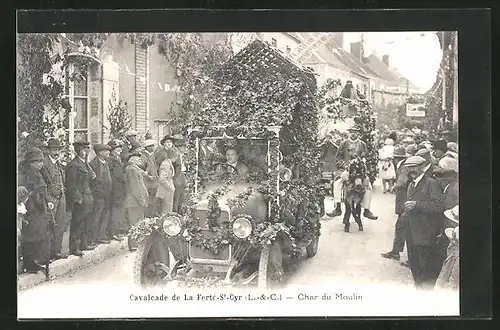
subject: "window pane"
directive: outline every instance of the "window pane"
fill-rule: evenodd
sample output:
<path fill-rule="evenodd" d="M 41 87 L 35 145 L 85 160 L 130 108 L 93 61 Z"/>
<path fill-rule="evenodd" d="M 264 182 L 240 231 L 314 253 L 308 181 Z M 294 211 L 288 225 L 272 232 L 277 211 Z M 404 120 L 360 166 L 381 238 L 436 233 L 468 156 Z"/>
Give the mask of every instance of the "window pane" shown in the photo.
<path fill-rule="evenodd" d="M 74 85 L 74 95 L 77 96 L 87 96 L 87 81 L 82 76 L 78 75 L 75 76 Z"/>
<path fill-rule="evenodd" d="M 88 122 L 87 103 L 87 99 L 79 99 L 75 98 L 74 103 L 74 111 L 76 111 L 76 116 L 74 122 L 75 126 L 75 129 L 84 129 L 88 128 Z"/>
<path fill-rule="evenodd" d="M 74 141 L 88 141 L 88 136 L 87 131 L 75 131 L 74 136 Z"/>

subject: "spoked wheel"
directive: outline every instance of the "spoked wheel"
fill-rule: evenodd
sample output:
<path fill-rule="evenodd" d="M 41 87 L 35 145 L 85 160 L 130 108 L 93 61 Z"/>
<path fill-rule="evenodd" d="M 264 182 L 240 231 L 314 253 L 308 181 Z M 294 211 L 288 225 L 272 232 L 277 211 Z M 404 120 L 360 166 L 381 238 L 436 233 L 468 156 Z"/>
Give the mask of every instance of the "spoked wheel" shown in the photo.
<path fill-rule="evenodd" d="M 169 249 L 166 241 L 161 234 L 154 230 L 149 236 L 140 243 L 136 253 L 134 264 L 134 281 L 137 285 L 144 286 L 154 286 L 163 284 L 165 277 L 169 274 L 170 262 Z"/>
<path fill-rule="evenodd" d="M 318 249 L 319 241 L 319 236 L 318 236 L 314 238 L 313 239 L 306 248 L 306 254 L 308 258 L 314 257 L 316 254 Z"/>
<path fill-rule="evenodd" d="M 258 278 L 258 289 L 266 289 L 275 288 L 283 283 L 284 272 L 283 263 L 283 254 L 281 244 L 276 239 L 271 245 L 267 245 L 262 249 L 259 261 Z"/>

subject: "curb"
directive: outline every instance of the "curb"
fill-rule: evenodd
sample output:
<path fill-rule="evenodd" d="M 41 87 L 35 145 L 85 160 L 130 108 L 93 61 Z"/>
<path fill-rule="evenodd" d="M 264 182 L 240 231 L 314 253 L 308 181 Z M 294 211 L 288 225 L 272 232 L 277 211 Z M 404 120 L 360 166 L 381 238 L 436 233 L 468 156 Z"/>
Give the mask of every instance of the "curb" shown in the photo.
<path fill-rule="evenodd" d="M 113 241 L 108 244 L 99 244 L 94 250 L 84 251 L 84 255 L 81 257 L 70 255 L 65 259 L 55 260 L 50 265 L 50 275 L 52 279 L 56 278 L 77 270 L 85 268 L 109 258 L 114 255 L 123 250 L 127 250 L 128 248 L 127 237 L 123 241 Z M 24 290 L 46 281 L 45 275 L 41 272 L 36 273 L 38 274 L 24 274 L 18 275 L 18 291 Z"/>

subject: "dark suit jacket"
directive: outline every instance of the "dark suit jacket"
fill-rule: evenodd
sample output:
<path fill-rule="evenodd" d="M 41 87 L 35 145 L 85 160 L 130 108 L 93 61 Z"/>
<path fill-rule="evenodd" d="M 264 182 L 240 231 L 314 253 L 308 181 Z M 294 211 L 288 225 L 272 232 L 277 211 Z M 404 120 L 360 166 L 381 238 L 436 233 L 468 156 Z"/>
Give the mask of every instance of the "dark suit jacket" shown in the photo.
<path fill-rule="evenodd" d="M 351 144 L 353 144 L 351 140 L 347 139 L 341 143 L 337 151 L 336 158 L 337 165 L 338 164 L 342 162 L 343 162 L 346 167 L 351 159 L 351 155 L 349 151 L 350 148 L 354 148 L 353 153 L 360 157 L 364 157 L 367 151 L 367 147 L 365 143 L 361 140 L 358 140 L 357 145 L 355 146 Z"/>
<path fill-rule="evenodd" d="M 125 198 L 125 192 L 126 188 L 125 179 L 125 167 L 120 158 L 111 155 L 108 161 L 111 176 L 112 180 L 112 187 L 111 200 L 117 203 L 122 202 Z"/>
<path fill-rule="evenodd" d="M 410 181 L 407 176 L 406 170 L 404 167 L 404 160 L 400 166 L 396 168 L 396 184 L 394 185 L 395 197 L 395 214 L 400 215 L 404 212 L 403 205 L 407 198 L 407 191 L 408 185 Z"/>
<path fill-rule="evenodd" d="M 84 194 L 92 195 L 91 185 L 92 177 L 92 170 L 89 165 L 82 161 L 79 157 L 75 157 L 66 167 L 66 176 L 67 192 L 66 196 L 67 200 L 67 210 L 72 210 L 73 204 L 81 202 Z"/>
<path fill-rule="evenodd" d="M 63 168 L 61 164 L 57 160 L 56 164 L 52 163 L 51 159 L 47 155 L 44 159 L 44 165 L 42 170 L 49 180 L 47 181 L 48 187 L 48 192 L 54 199 L 58 199 L 62 196 L 64 192 L 65 182 L 65 176 Z"/>
<path fill-rule="evenodd" d="M 146 151 L 144 151 L 141 156 L 144 164 L 145 165 L 145 169 L 148 174 L 148 175 L 152 177 L 152 179 L 147 179 L 146 184 L 148 188 L 148 190 L 152 190 L 157 188 L 158 184 L 158 169 L 156 165 L 155 158 L 155 154 L 150 154 Z"/>
<path fill-rule="evenodd" d="M 436 245 L 437 237 L 440 233 L 443 226 L 443 220 L 442 216 L 444 209 L 443 201 L 444 197 L 438 183 L 433 179 L 429 178 L 424 175 L 417 185 L 414 188 L 408 187 L 407 201 L 416 201 L 416 207 L 411 211 L 403 213 L 402 216 L 407 218 L 408 222 L 408 233 L 411 238 L 409 241 L 414 246 L 431 246 Z"/>
<path fill-rule="evenodd" d="M 105 200 L 109 200 L 111 196 L 112 180 L 108 162 L 107 161 L 103 164 L 96 156 L 90 163 L 91 168 L 93 169 L 96 176 L 95 180 L 93 180 L 91 185 L 94 197 L 100 198 Z"/>

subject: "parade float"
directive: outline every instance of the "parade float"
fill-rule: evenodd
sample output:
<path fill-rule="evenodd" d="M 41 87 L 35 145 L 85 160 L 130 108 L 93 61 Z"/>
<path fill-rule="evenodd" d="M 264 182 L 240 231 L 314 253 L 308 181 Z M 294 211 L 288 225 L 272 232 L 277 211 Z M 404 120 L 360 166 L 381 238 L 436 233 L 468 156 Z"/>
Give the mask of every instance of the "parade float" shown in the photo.
<path fill-rule="evenodd" d="M 315 256 L 318 248 L 323 192 L 321 185 L 321 154 L 319 146 L 316 80 L 312 72 L 284 56 L 265 42 L 256 40 L 228 61 L 212 76 L 204 107 L 198 111 L 187 133 L 188 140 L 186 160 L 188 171 L 188 193 L 180 213 L 168 213 L 155 218 L 144 219 L 131 228 L 129 236 L 139 242 L 134 268 L 135 283 L 144 286 L 165 284 L 173 281 L 201 286 L 210 284 L 242 285 L 257 284 L 260 289 L 278 286 L 302 258 Z M 226 163 L 225 152 L 229 149 L 238 150 L 240 160 L 248 169 L 248 175 L 243 178 L 238 175 L 238 169 Z M 174 243 L 182 256 L 171 262 L 168 254 Z"/>

